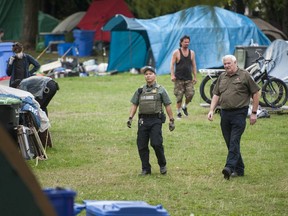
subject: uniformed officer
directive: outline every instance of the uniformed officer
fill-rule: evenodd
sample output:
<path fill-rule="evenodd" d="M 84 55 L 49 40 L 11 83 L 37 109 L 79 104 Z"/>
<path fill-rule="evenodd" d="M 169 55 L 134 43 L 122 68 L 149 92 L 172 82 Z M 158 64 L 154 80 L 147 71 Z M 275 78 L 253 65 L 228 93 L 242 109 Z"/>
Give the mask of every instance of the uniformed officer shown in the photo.
<path fill-rule="evenodd" d="M 240 151 L 240 140 L 246 125 L 246 119 L 251 98 L 253 99 L 252 106 L 252 113 L 250 116 L 250 124 L 252 125 L 256 123 L 257 117 L 257 111 L 259 102 L 260 92 L 259 94 L 260 87 L 255 83 L 250 74 L 246 71 L 238 68 L 236 57 L 232 55 L 225 55 L 222 60 L 226 72 L 221 74 L 217 81 L 213 91 L 213 95 L 209 113 L 208 114 L 208 120 L 213 121 L 213 113 L 217 105 L 219 104 L 221 108 L 221 130 L 228 149 L 228 153 L 225 166 L 222 172 L 225 179 L 229 179 L 231 177 L 244 176 L 244 168 L 245 168 Z"/>
<path fill-rule="evenodd" d="M 131 106 L 129 118 L 127 122 L 127 126 L 131 129 L 132 120 L 139 106 L 138 116 L 139 115 L 138 123 L 137 144 L 138 150 L 142 165 L 142 170 L 141 175 L 147 175 L 151 174 L 151 166 L 149 162 L 149 149 L 148 145 L 150 139 L 150 143 L 154 150 L 160 167 L 160 174 L 167 174 L 166 161 L 164 152 L 162 132 L 162 123 L 164 123 L 166 117 L 163 110 L 163 104 L 169 119 L 169 130 L 172 131 L 175 129 L 173 114 L 171 107 L 171 101 L 165 88 L 156 82 L 156 72 L 154 68 L 150 66 L 146 66 L 141 69 L 141 72 L 145 75 L 146 85 L 136 90 L 131 100 L 132 105 Z"/>

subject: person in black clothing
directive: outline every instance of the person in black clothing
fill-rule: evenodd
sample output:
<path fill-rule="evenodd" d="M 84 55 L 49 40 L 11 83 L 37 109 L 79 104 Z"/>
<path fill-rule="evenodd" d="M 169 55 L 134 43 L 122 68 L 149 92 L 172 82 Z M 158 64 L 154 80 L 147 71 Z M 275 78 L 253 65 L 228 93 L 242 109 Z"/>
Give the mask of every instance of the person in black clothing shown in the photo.
<path fill-rule="evenodd" d="M 37 60 L 32 57 L 31 55 L 24 53 L 23 52 L 23 46 L 21 43 L 17 42 L 12 45 L 12 51 L 16 54 L 14 55 L 9 58 L 6 72 L 8 76 L 12 76 L 10 78 L 9 86 L 15 88 L 17 88 L 17 84 L 13 82 L 17 80 L 22 80 L 29 77 L 33 75 L 33 73 L 37 71 L 40 67 L 40 65 Z M 29 69 L 30 65 L 34 65 L 30 71 Z"/>
<path fill-rule="evenodd" d="M 172 57 L 170 66 L 171 78 L 172 82 L 174 82 L 174 95 L 176 96 L 177 104 L 176 103 L 177 111 L 177 117 L 180 119 L 182 115 L 181 111 L 183 110 L 184 115 L 188 116 L 187 105 L 191 102 L 195 92 L 194 89 L 194 85 L 197 81 L 197 71 L 196 64 L 195 55 L 194 51 L 189 49 L 190 37 L 186 35 L 180 39 L 180 48 L 174 51 Z M 185 94 L 185 101 L 182 105 L 183 97 Z M 193 77 L 192 75 L 193 72 Z"/>

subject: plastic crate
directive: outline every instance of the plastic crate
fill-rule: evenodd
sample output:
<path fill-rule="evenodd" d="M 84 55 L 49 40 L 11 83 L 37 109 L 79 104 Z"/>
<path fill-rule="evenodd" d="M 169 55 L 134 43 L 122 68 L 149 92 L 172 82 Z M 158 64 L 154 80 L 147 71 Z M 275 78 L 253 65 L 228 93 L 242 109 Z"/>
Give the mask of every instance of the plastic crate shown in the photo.
<path fill-rule="evenodd" d="M 141 201 L 99 201 L 87 200 L 83 202 L 86 204 L 86 216 L 169 216 L 168 212 L 162 207 L 162 205 L 153 206 L 148 204 L 148 203 Z"/>
<path fill-rule="evenodd" d="M 58 188 L 47 188 L 43 189 L 44 194 L 48 197 L 58 216 L 74 216 L 74 197 L 76 196 L 76 192 L 72 190 L 68 189 Z"/>

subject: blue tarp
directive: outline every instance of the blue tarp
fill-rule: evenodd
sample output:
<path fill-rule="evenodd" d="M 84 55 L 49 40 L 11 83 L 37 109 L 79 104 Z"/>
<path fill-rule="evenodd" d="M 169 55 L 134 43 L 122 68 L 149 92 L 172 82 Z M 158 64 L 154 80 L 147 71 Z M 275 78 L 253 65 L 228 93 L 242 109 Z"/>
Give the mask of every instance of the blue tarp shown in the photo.
<path fill-rule="evenodd" d="M 157 74 L 166 74 L 170 73 L 170 62 L 173 51 L 179 47 L 180 38 L 185 35 L 189 35 L 191 39 L 190 44 L 190 49 L 194 50 L 196 55 L 197 68 L 213 68 L 222 66 L 222 56 L 234 53 L 235 46 L 240 45 L 248 46 L 252 40 L 260 45 L 269 45 L 271 42 L 248 17 L 218 7 L 206 6 L 197 6 L 174 13 L 150 19 L 141 19 L 129 18 L 122 15 L 117 15 L 111 19 L 104 25 L 103 30 L 112 32 L 111 38 L 109 62 L 108 63 L 108 70 L 127 71 L 132 68 L 140 68 L 146 64 L 150 64 L 156 67 Z"/>

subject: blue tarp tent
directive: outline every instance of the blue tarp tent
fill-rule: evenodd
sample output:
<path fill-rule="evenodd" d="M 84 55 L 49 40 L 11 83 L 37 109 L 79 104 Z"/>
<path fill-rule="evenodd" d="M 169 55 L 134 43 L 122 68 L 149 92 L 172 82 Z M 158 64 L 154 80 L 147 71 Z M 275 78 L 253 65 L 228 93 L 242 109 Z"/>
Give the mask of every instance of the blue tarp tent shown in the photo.
<path fill-rule="evenodd" d="M 166 74 L 170 73 L 170 62 L 173 51 L 179 47 L 179 40 L 184 35 L 189 35 L 191 39 L 190 48 L 194 50 L 196 55 L 197 68 L 213 68 L 222 66 L 221 57 L 226 54 L 233 54 L 236 45 L 249 45 L 251 40 L 260 45 L 269 45 L 270 41 L 248 17 L 218 7 L 206 6 L 197 6 L 185 10 L 151 19 L 141 19 L 129 18 L 122 15 L 116 15 L 105 24 L 103 28 L 104 31 L 111 31 L 110 55 L 108 65 L 108 70 L 127 71 L 132 68 L 140 68 L 147 64 L 155 66 L 158 74 Z"/>

